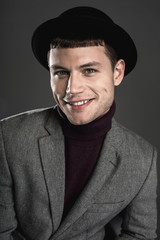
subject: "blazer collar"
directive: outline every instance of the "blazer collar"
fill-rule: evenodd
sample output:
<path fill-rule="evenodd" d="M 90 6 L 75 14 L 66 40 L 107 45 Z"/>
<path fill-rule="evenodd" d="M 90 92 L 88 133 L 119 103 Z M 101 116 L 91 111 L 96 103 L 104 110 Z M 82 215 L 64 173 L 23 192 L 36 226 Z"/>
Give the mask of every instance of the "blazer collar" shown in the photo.
<path fill-rule="evenodd" d="M 61 127 L 58 121 L 58 117 L 55 110 L 51 109 L 48 120 L 47 121 L 45 127 L 46 131 L 45 135 L 39 138 L 39 145 L 42 165 L 49 197 L 51 210 L 53 228 L 55 232 L 56 228 L 57 229 L 60 223 L 62 214 L 63 214 L 64 199 L 65 173 L 65 168 L 64 143 L 64 139 Z"/>
<path fill-rule="evenodd" d="M 61 219 L 63 212 L 64 199 L 65 175 L 65 166 L 64 143 L 64 138 L 56 110 L 51 111 L 51 112 L 45 127 L 47 131 L 47 135 L 39 139 L 39 143 L 41 156 L 41 159 L 47 187 L 50 200 L 54 231 L 59 227 L 58 231 L 54 235 L 56 238 L 60 235 L 76 221 L 87 209 L 94 200 L 94 197 L 99 190 L 105 182 L 109 181 L 115 174 L 118 168 L 119 163 L 116 150 L 123 140 L 123 136 L 117 135 L 118 128 L 115 120 L 113 118 L 112 124 L 112 128 L 108 133 L 103 145 L 100 158 L 91 178 L 83 191 L 63 222 L 62 222 L 60 226 Z"/>

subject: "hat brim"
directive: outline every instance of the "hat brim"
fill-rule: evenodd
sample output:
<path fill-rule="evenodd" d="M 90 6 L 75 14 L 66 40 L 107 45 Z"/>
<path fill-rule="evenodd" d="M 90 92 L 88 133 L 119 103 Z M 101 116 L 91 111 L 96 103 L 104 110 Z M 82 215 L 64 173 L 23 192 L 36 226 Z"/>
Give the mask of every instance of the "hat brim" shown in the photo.
<path fill-rule="evenodd" d="M 133 41 L 127 32 L 119 26 L 111 22 L 107 22 L 97 18 L 86 18 L 88 17 L 80 18 L 68 18 L 68 19 L 61 17 L 60 19 L 59 17 L 47 21 L 39 26 L 35 31 L 32 37 L 32 49 L 34 54 L 37 59 L 45 68 L 49 70 L 48 65 L 47 54 L 50 49 L 50 44 L 53 39 L 57 37 L 61 37 L 69 39 L 79 39 L 83 40 L 89 37 L 102 39 L 115 50 L 118 56 L 118 59 L 123 59 L 125 62 L 125 75 L 132 71 L 136 64 L 137 60 L 137 51 L 135 45 Z"/>

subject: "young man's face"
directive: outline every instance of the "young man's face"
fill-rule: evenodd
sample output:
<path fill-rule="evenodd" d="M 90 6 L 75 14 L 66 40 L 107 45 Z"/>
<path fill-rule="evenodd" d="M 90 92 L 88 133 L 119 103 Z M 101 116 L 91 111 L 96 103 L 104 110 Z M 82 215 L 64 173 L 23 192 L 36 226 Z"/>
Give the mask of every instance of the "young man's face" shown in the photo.
<path fill-rule="evenodd" d="M 72 124 L 79 125 L 86 124 L 96 119 L 101 117 L 108 112 L 113 102 L 114 98 L 114 86 L 119 85 L 123 78 L 124 72 L 124 60 L 119 60 L 116 65 L 113 72 L 111 65 L 111 63 L 105 52 L 105 48 L 102 46 L 93 46 L 89 47 L 50 49 L 49 61 L 51 81 L 51 86 L 54 98 L 56 102 Z"/>

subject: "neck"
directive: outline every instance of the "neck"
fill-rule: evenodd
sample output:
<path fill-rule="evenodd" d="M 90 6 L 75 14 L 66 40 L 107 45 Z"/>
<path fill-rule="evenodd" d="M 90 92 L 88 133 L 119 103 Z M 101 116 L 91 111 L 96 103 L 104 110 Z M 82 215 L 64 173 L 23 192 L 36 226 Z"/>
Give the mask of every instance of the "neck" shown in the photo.
<path fill-rule="evenodd" d="M 116 106 L 114 101 L 109 111 L 103 116 L 87 124 L 83 125 L 74 125 L 71 123 L 69 121 L 65 115 L 57 105 L 57 109 L 60 117 L 60 120 L 62 127 L 64 135 L 67 137 L 79 140 L 84 140 L 82 141 L 94 139 L 102 136 L 106 134 L 111 128 L 112 117 L 113 117 L 115 112 Z"/>

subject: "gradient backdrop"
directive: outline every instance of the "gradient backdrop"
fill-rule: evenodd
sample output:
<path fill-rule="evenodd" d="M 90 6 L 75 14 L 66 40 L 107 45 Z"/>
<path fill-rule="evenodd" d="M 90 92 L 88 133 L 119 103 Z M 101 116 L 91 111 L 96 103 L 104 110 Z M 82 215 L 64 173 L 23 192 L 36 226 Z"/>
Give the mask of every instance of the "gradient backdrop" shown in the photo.
<path fill-rule="evenodd" d="M 77 6 L 83 5 L 96 7 L 104 11 L 117 23 L 125 29 L 132 37 L 137 45 L 138 55 L 138 60 L 137 65 L 133 72 L 126 77 L 121 85 L 116 88 L 116 103 L 117 107 L 116 114 L 116 119 L 127 127 L 139 134 L 154 145 L 160 150 L 159 138 L 160 132 L 160 73 L 159 57 L 160 51 L 160 0 L 120 0 L 26 0 L 1 0 L 0 3 L 0 93 L 0 118 L 2 118 L 28 110 L 37 108 L 46 107 L 54 104 L 49 84 L 49 73 L 44 69 L 40 65 L 34 57 L 31 50 L 30 43 L 32 33 L 37 26 L 44 21 L 56 16 L 66 9 Z M 160 219 L 159 221 L 159 235 L 160 233 Z M 158 161 L 158 169 L 160 164 Z"/>

